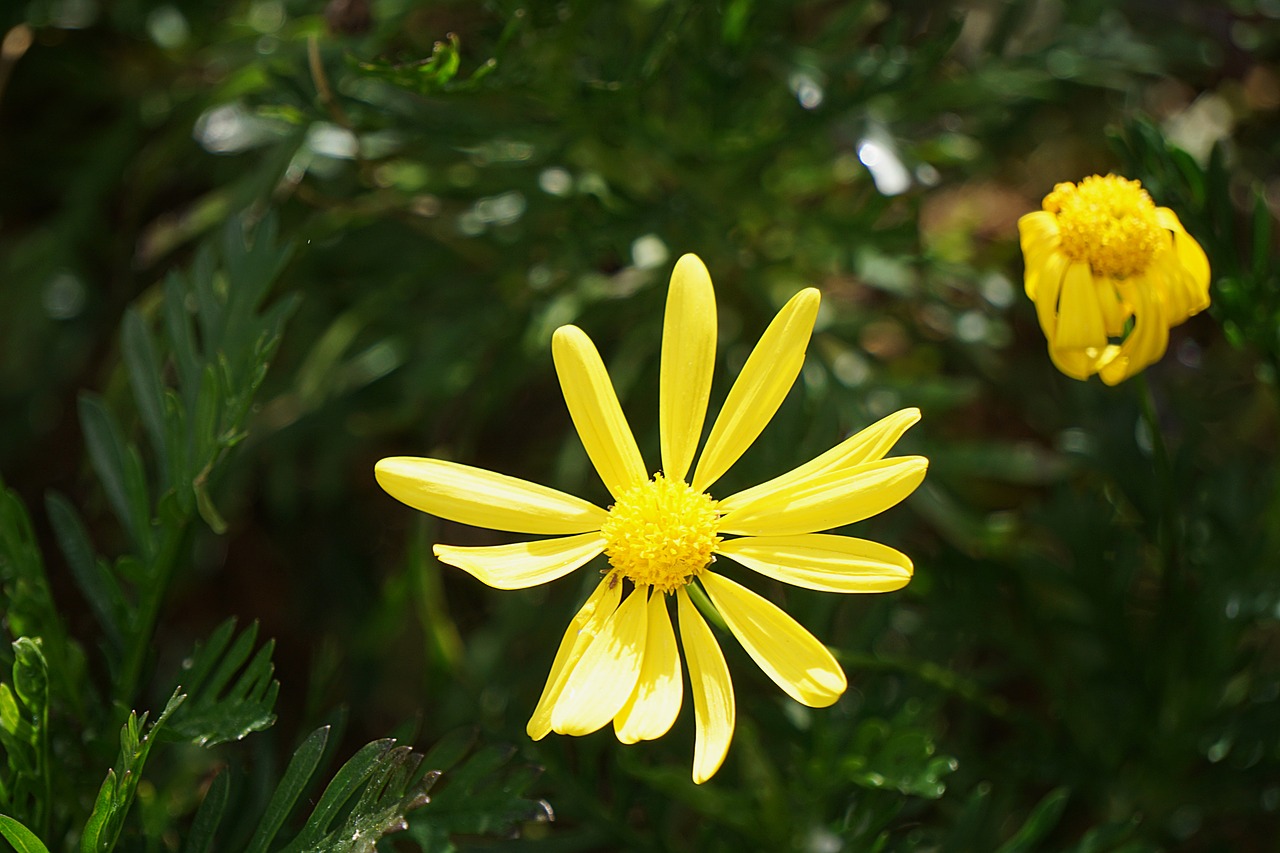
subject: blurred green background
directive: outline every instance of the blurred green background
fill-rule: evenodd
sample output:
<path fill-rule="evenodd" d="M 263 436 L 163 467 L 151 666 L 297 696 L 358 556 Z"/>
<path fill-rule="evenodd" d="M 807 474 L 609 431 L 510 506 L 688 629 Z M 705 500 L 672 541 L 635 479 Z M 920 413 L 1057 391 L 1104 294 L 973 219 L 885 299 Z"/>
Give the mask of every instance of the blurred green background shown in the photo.
<path fill-rule="evenodd" d="M 1280 4 L 1273 0 L 870 2 L 557 2 L 21 0 L 0 16 L 0 468 L 12 494 L 0 564 L 8 633 L 43 633 L 50 678 L 46 790 L 21 799 L 12 743 L 0 802 L 55 850 L 77 849 L 128 709 L 161 712 L 190 650 L 231 616 L 273 640 L 278 699 L 220 746 L 181 707 L 118 818 L 118 850 L 244 849 L 287 763 L 317 726 L 334 725 L 321 776 L 373 739 L 395 734 L 441 766 L 440 795 L 378 849 L 1079 851 L 1272 851 L 1280 841 L 1280 509 L 1275 478 L 1280 295 L 1272 224 L 1280 199 Z M 531 743 L 523 733 L 561 634 L 596 573 L 502 594 L 432 560 L 429 544 L 503 541 L 418 515 L 376 489 L 372 464 L 386 455 L 446 456 L 606 501 L 565 412 L 550 359 L 550 332 L 572 321 L 597 341 L 648 461 L 657 464 L 657 368 L 665 284 L 676 257 L 699 253 L 715 280 L 722 321 L 713 410 L 773 312 L 801 286 L 820 287 L 824 304 L 802 377 L 772 424 L 721 486 L 725 494 L 790 469 L 895 408 L 918 405 L 925 417 L 898 449 L 931 458 L 927 483 L 906 503 L 848 531 L 906 551 L 917 575 L 899 594 L 842 598 L 751 580 L 828 644 L 847 667 L 851 690 L 834 708 L 812 712 L 791 702 L 724 636 L 740 711 L 734 745 L 720 774 L 701 788 L 691 784 L 692 709 L 662 741 L 624 748 L 607 732 Z M 1213 308 L 1174 331 L 1165 360 L 1119 388 L 1075 382 L 1054 371 L 1022 285 L 1015 221 L 1057 183 L 1113 170 L 1141 180 L 1204 245 L 1214 270 Z M 230 798 L 217 832 L 191 815 L 228 778 Z M 297 813 L 270 849 L 312 831 Z"/>

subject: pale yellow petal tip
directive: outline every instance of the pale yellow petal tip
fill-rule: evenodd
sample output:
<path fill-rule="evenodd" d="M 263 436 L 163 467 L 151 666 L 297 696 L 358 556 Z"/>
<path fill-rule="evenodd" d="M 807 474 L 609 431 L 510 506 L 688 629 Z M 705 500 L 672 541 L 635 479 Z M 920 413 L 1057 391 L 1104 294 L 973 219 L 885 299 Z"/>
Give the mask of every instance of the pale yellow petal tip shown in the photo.
<path fill-rule="evenodd" d="M 672 278 L 674 279 L 677 274 L 693 274 L 709 276 L 706 266 L 699 256 L 693 253 L 684 253 L 677 261 L 673 269 Z"/>
<path fill-rule="evenodd" d="M 555 330 L 552 336 L 553 348 L 557 345 L 563 346 L 581 339 L 589 339 L 585 332 L 577 326 L 572 324 L 567 324 L 559 327 Z"/>

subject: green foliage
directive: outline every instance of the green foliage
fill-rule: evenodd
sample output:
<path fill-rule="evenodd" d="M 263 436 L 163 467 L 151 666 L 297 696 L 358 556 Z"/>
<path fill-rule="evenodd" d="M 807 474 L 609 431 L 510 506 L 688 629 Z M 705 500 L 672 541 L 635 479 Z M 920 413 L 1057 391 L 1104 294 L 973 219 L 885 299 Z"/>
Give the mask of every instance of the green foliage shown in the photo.
<path fill-rule="evenodd" d="M 0 849 L 214 852 L 404 849 L 1031 851 L 1271 850 L 1280 834 L 1280 711 L 1277 450 L 1280 307 L 1275 218 L 1277 50 L 1274 3 L 1179 0 L 1157 15 L 1137 2 L 588 2 L 32 2 L 0 10 L 0 584 Z M 718 288 L 719 352 L 713 411 L 773 310 L 802 285 L 820 287 L 824 305 L 800 381 L 766 431 L 718 486 L 727 492 L 777 476 L 896 407 L 919 405 L 925 417 L 898 449 L 930 458 L 927 483 L 907 502 L 848 531 L 905 551 L 916 564 L 911 585 L 888 596 L 829 596 L 745 576 L 832 648 L 851 688 L 832 708 L 808 710 L 786 700 L 717 623 L 734 680 L 738 722 L 730 758 L 710 783 L 691 783 L 691 709 L 658 741 L 622 747 L 608 733 L 530 742 L 523 731 L 565 627 L 595 577 L 594 567 L 546 587 L 499 594 L 432 560 L 432 544 L 509 541 L 416 515 L 378 491 L 370 470 L 381 455 L 430 455 L 475 464 L 609 503 L 565 415 L 548 346 L 557 325 L 577 323 L 597 342 L 647 461 L 658 459 L 658 372 L 664 280 L 684 251 L 704 258 Z M 1206 249 L 1213 270 L 1212 307 L 1173 331 L 1166 358 L 1117 389 L 1056 374 L 1020 282 L 1016 222 L 1054 183 L 1114 169 L 1142 182 Z"/>
<path fill-rule="evenodd" d="M 183 661 L 180 689 L 186 692 L 187 699 L 168 727 L 168 732 L 206 747 L 241 738 L 253 732 L 265 730 L 275 722 L 274 707 L 280 684 L 272 678 L 274 641 L 265 642 L 250 659 L 258 629 L 256 622 L 236 637 L 235 633 L 236 619 L 227 619 L 203 644 L 197 644 L 190 656 Z"/>
<path fill-rule="evenodd" d="M 176 691 L 152 725 L 144 732 L 148 715 L 144 712 L 140 717 L 132 711 L 120 733 L 120 752 L 114 767 L 108 771 L 96 798 L 80 840 L 80 853 L 108 853 L 116 848 L 126 815 L 132 805 L 142 778 L 142 772 L 158 734 L 171 714 L 182 704 L 186 697 Z"/>

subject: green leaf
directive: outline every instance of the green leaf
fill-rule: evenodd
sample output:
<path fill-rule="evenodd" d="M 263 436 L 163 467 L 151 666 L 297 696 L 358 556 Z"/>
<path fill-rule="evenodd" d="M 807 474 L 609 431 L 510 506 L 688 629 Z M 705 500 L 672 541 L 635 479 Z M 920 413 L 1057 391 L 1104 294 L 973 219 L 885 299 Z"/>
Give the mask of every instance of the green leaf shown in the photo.
<path fill-rule="evenodd" d="M 164 388 L 161 377 L 161 367 L 151 335 L 137 309 L 130 306 L 124 314 L 121 337 L 123 359 L 129 374 L 131 387 L 143 426 L 149 437 L 154 454 L 160 465 L 160 481 L 163 487 L 170 484 L 165 422 Z"/>
<path fill-rule="evenodd" d="M 111 645 L 117 649 L 123 645 L 124 628 L 129 622 L 131 609 L 108 565 L 97 557 L 84 526 L 77 512 L 66 499 L 56 492 L 50 492 L 46 497 L 46 508 L 56 537 L 73 575 Z"/>
<path fill-rule="evenodd" d="M 16 853 L 49 853 L 48 849 L 39 838 L 22 824 L 8 815 L 0 814 L 0 833 L 13 847 Z"/>
<path fill-rule="evenodd" d="M 215 833 L 220 822 L 228 799 L 230 774 L 224 771 L 217 774 L 210 783 L 204 798 L 194 818 L 183 849 L 183 853 L 211 853 L 214 849 Z"/>
<path fill-rule="evenodd" d="M 150 506 L 140 460 L 134 447 L 124 441 L 116 420 L 97 396 L 86 392 L 80 395 L 78 405 L 81 424 L 91 462 L 101 481 L 109 502 L 118 518 L 141 553 L 149 552 L 150 539 L 149 532 Z"/>
<path fill-rule="evenodd" d="M 187 693 L 187 701 L 169 724 L 169 734 L 207 746 L 241 738 L 252 732 L 266 729 L 276 721 L 273 711 L 280 684 L 272 678 L 274 667 L 271 660 L 274 642 L 268 640 L 249 661 L 259 627 L 254 623 L 233 641 L 236 619 L 227 620 L 215 630 L 206 643 L 198 644 L 184 663 L 181 689 Z"/>
<path fill-rule="evenodd" d="M 428 792 L 439 776 L 439 772 L 419 773 L 423 757 L 406 746 L 397 746 L 392 738 L 369 743 L 347 761 L 329 783 L 298 837 L 280 853 L 372 853 L 379 839 L 389 834 L 407 829 L 407 814 L 429 801 Z M 358 799 L 339 826 L 332 828 L 341 813 L 358 794 Z"/>
<path fill-rule="evenodd" d="M 514 747 L 487 745 L 458 761 L 458 751 L 464 739 L 471 740 L 469 729 L 467 734 L 457 733 L 445 737 L 427 756 L 424 766 L 445 770 L 438 789 L 433 791 L 430 802 L 411 817 L 409 833 L 425 851 L 444 851 L 453 849 L 449 839 L 454 834 L 508 835 L 524 823 L 541 823 L 551 819 L 550 807 L 545 801 L 526 798 L 525 793 L 541 775 L 541 768 L 525 764 L 510 765 L 515 752 Z"/>
<path fill-rule="evenodd" d="M 53 806 L 52 772 L 49 743 L 49 675 L 48 666 L 39 638 L 20 637 L 13 644 L 12 686 L 0 682 L 0 741 L 7 759 L 9 773 L 0 772 L 0 778 L 7 793 L 4 806 L 30 825 L 45 832 Z"/>
<path fill-rule="evenodd" d="M 264 853 L 283 825 L 298 798 L 306 787 L 323 754 L 330 730 L 327 725 L 314 731 L 294 753 L 286 772 L 275 791 L 245 853 Z"/>
<path fill-rule="evenodd" d="M 126 816 L 133 802 L 148 756 L 157 736 L 170 716 L 181 706 L 186 696 L 175 691 L 160 715 L 146 733 L 141 732 L 148 716 L 144 713 L 140 718 L 134 711 L 130 713 L 120 735 L 121 748 L 115 767 L 109 770 L 96 798 L 93 809 L 85 825 L 80 844 L 81 853 L 108 853 L 115 848 Z"/>
<path fill-rule="evenodd" d="M 1061 786 L 1049 792 L 1037 805 L 1019 830 L 1010 840 L 1000 847 L 997 853 L 1028 853 L 1042 848 L 1039 843 L 1054 829 L 1060 819 L 1069 797 L 1069 790 Z"/>

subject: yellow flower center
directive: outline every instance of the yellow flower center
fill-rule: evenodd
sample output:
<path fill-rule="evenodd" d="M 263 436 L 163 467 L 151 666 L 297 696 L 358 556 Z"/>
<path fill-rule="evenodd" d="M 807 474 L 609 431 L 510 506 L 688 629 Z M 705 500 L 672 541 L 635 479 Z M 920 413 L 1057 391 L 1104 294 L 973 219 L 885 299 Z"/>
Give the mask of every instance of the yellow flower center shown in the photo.
<path fill-rule="evenodd" d="M 1143 273 L 1166 236 L 1157 219 L 1154 204 L 1140 183 L 1112 175 L 1104 177 L 1094 175 L 1078 183 L 1059 183 L 1043 202 L 1043 209 L 1056 215 L 1060 231 L 1062 251 L 1072 260 L 1087 262 L 1096 276 L 1120 279 Z"/>
<path fill-rule="evenodd" d="M 607 540 L 605 552 L 614 570 L 638 586 L 650 585 L 663 592 L 670 592 L 688 583 L 702 572 L 712 560 L 715 547 L 721 540 L 717 533 L 719 517 L 715 502 L 709 495 L 696 491 L 682 481 L 668 481 L 660 472 L 651 480 L 635 486 L 620 497 L 610 510 L 601 530 Z"/>

